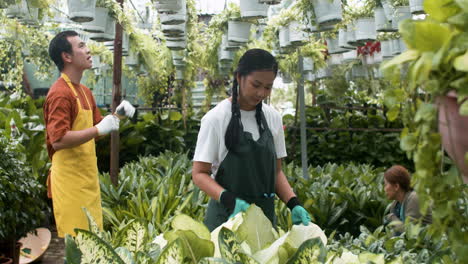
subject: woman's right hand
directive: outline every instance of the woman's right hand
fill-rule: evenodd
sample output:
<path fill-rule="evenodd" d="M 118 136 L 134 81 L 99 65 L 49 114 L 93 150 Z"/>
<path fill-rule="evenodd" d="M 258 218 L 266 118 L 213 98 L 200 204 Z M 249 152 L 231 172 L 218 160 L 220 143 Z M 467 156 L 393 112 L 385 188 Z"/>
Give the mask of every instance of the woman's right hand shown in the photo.
<path fill-rule="evenodd" d="M 232 214 L 228 217 L 231 218 L 233 217 L 240 212 L 245 212 L 250 206 L 250 204 L 243 200 L 239 198 L 236 198 L 235 207 Z"/>

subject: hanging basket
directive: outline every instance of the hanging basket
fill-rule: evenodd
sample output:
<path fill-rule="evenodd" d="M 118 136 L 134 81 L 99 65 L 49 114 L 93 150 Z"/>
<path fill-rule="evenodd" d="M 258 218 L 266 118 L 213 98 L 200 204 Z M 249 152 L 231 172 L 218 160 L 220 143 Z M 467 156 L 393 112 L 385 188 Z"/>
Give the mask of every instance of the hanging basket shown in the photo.
<path fill-rule="evenodd" d="M 15 4 L 8 6 L 5 10 L 5 14 L 7 18 L 13 18 L 22 19 L 27 16 L 28 12 L 28 6 L 26 0 L 21 0 L 21 2 L 17 4 Z"/>
<path fill-rule="evenodd" d="M 68 4 L 69 16 L 70 20 L 79 23 L 94 21 L 95 13 L 96 0 L 68 0 Z"/>
<path fill-rule="evenodd" d="M 297 21 L 292 21 L 288 26 L 290 44 L 296 46 L 300 46 L 304 45 L 307 41 L 308 38 L 306 32 L 304 32 L 302 24 Z"/>
<path fill-rule="evenodd" d="M 399 45 L 400 53 L 402 53 L 406 51 L 407 49 L 407 47 L 405 43 L 402 38 L 399 38 Z"/>
<path fill-rule="evenodd" d="M 181 2 L 181 7 L 177 12 L 173 14 L 165 13 L 160 13 L 160 20 L 161 24 L 166 25 L 176 25 L 181 24 L 186 22 L 187 17 L 186 0 L 180 0 Z"/>
<path fill-rule="evenodd" d="M 115 37 L 115 20 L 111 17 L 108 16 L 106 20 L 106 28 L 104 32 L 102 33 L 90 33 L 90 34 L 89 38 L 93 40 L 98 42 L 113 41 Z"/>
<path fill-rule="evenodd" d="M 392 21 L 393 19 L 393 15 L 395 12 L 395 8 L 391 5 L 389 4 L 387 0 L 382 0 L 381 2 L 384 10 L 385 15 L 387 19 L 387 21 Z"/>
<path fill-rule="evenodd" d="M 307 81 L 311 82 L 315 81 L 316 77 L 315 79 L 315 74 L 312 72 L 305 72 L 304 75 L 304 80 Z"/>
<path fill-rule="evenodd" d="M 137 66 L 139 61 L 138 59 L 138 55 L 136 51 L 132 50 L 131 49 L 128 53 L 128 56 L 125 56 L 125 64 L 129 66 Z"/>
<path fill-rule="evenodd" d="M 466 132 L 468 129 L 468 116 L 463 116 L 459 114 L 460 105 L 457 101 L 457 95 L 453 90 L 445 96 L 440 96 L 437 101 L 439 111 L 438 115 L 439 123 L 439 132 L 442 138 L 442 144 L 445 150 L 454 161 L 461 173 L 465 184 L 468 183 L 468 165 L 465 161 L 465 155 L 468 151 L 468 138 Z"/>
<path fill-rule="evenodd" d="M 312 2 L 317 21 L 319 25 L 334 25 L 342 21 L 342 13 L 341 0 L 332 0 L 334 1 L 326 0 L 312 0 Z"/>
<path fill-rule="evenodd" d="M 220 47 L 220 49 L 218 51 L 218 60 L 222 62 L 232 62 L 234 58 L 234 55 L 232 51 L 226 50 L 222 47 Z"/>
<path fill-rule="evenodd" d="M 331 69 L 329 67 L 325 67 L 323 68 L 317 69 L 316 76 L 315 74 L 316 80 L 317 80 L 329 78 L 333 75 L 332 74 Z"/>
<path fill-rule="evenodd" d="M 412 14 L 424 14 L 424 0 L 409 0 L 410 10 Z"/>
<path fill-rule="evenodd" d="M 310 57 L 304 57 L 303 60 L 303 72 L 313 72 L 314 70 L 314 62 L 312 58 Z"/>
<path fill-rule="evenodd" d="M 186 28 L 186 24 L 184 23 L 176 25 L 161 25 L 163 34 L 167 37 L 180 37 L 181 35 L 185 35 Z"/>
<path fill-rule="evenodd" d="M 331 54 L 327 62 L 328 65 L 341 65 L 343 60 L 343 54 L 341 53 L 339 54 Z"/>
<path fill-rule="evenodd" d="M 325 39 L 327 43 L 328 53 L 330 54 L 334 54 L 343 53 L 347 51 L 347 49 L 340 48 L 339 42 L 339 38 L 335 38 L 327 37 Z"/>
<path fill-rule="evenodd" d="M 289 28 L 287 27 L 281 27 L 279 30 L 279 42 L 280 48 L 285 49 L 289 47 L 290 47 L 291 44 L 289 38 Z"/>
<path fill-rule="evenodd" d="M 83 23 L 83 30 L 88 32 L 97 33 L 101 33 L 105 32 L 108 15 L 108 9 L 106 8 L 97 7 L 95 10 L 95 17 L 93 21 L 89 22 Z"/>
<path fill-rule="evenodd" d="M 347 39 L 347 45 L 353 47 L 353 48 L 359 46 L 359 44 L 356 40 L 356 35 L 355 26 L 353 25 L 347 27 L 346 36 L 347 36 L 346 41 Z"/>
<path fill-rule="evenodd" d="M 101 65 L 100 60 L 100 56 L 98 55 L 93 55 L 91 56 L 92 58 L 92 69 L 96 69 L 100 67 Z"/>
<path fill-rule="evenodd" d="M 186 41 L 174 41 L 166 40 L 166 46 L 171 50 L 182 50 L 186 48 Z"/>
<path fill-rule="evenodd" d="M 244 18 L 254 18 L 258 19 L 260 18 L 264 18 L 268 16 L 268 10 L 269 6 L 267 4 L 258 2 L 259 1 L 251 0 L 240 0 L 240 9 L 241 17 Z"/>
<path fill-rule="evenodd" d="M 401 53 L 400 46 L 400 40 L 398 39 L 392 39 L 391 42 L 391 52 L 393 56 L 397 55 Z"/>
<path fill-rule="evenodd" d="M 411 19 L 412 17 L 409 6 L 399 6 L 395 8 L 395 12 L 393 17 L 392 24 L 393 29 L 398 30 L 399 23 L 404 20 L 407 19 Z"/>
<path fill-rule="evenodd" d="M 176 13 L 182 8 L 181 0 L 157 0 L 155 4 L 155 6 L 158 12 L 161 13 L 175 14 Z"/>
<path fill-rule="evenodd" d="M 382 63 L 383 59 L 383 55 L 382 52 L 374 52 L 372 56 L 373 56 L 374 65 L 378 65 L 378 64 Z"/>
<path fill-rule="evenodd" d="M 356 42 L 361 43 L 369 42 L 371 41 L 375 41 L 376 37 L 376 31 L 375 22 L 374 18 L 358 18 L 356 22 L 356 30 L 355 34 L 356 38 Z"/>
<path fill-rule="evenodd" d="M 250 33 L 251 23 L 238 21 L 228 21 L 228 41 L 231 42 L 247 43 L 249 39 L 250 35 Z"/>
<path fill-rule="evenodd" d="M 392 52 L 392 40 L 385 40 L 381 41 L 381 50 L 382 56 L 384 59 L 387 58 L 391 58 L 393 57 Z"/>
<path fill-rule="evenodd" d="M 341 28 L 338 33 L 338 43 L 339 47 L 345 50 L 348 50 L 353 49 L 355 48 L 347 43 L 347 31 L 345 29 Z"/>
<path fill-rule="evenodd" d="M 358 50 L 350 50 L 350 51 L 343 53 L 343 57 L 342 61 L 345 62 L 349 62 L 356 61 L 358 60 L 357 51 Z"/>
<path fill-rule="evenodd" d="M 390 20 L 388 20 L 386 16 L 383 8 L 376 8 L 374 11 L 375 26 L 375 30 L 378 32 L 390 32 L 395 31 L 393 28 Z"/>
<path fill-rule="evenodd" d="M 365 66 L 358 64 L 354 65 L 353 65 L 351 69 L 351 76 L 354 78 L 368 78 L 367 70 Z"/>
<path fill-rule="evenodd" d="M 227 34 L 224 34 L 222 37 L 222 41 L 221 45 L 223 48 L 223 49 L 231 51 L 235 51 L 239 49 L 240 49 L 241 45 L 239 43 L 231 42 L 228 41 L 228 37 Z"/>

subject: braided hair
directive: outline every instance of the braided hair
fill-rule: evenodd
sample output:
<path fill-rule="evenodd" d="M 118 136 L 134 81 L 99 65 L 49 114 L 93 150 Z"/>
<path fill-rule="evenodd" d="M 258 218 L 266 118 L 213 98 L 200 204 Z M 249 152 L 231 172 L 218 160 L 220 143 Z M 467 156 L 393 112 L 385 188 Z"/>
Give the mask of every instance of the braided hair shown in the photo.
<path fill-rule="evenodd" d="M 240 106 L 238 101 L 239 85 L 237 79 L 237 75 L 246 76 L 255 71 L 272 71 L 276 76 L 278 69 L 278 65 L 275 59 L 268 51 L 261 49 L 250 49 L 243 54 L 239 61 L 236 71 L 234 72 L 234 76 L 232 90 L 232 105 L 231 109 L 232 115 L 225 136 L 225 144 L 229 152 L 233 150 L 234 146 L 238 144 L 243 129 L 241 121 L 241 117 Z M 256 112 L 255 117 L 260 133 L 264 130 L 261 122 L 262 114 L 262 102 L 256 105 Z"/>

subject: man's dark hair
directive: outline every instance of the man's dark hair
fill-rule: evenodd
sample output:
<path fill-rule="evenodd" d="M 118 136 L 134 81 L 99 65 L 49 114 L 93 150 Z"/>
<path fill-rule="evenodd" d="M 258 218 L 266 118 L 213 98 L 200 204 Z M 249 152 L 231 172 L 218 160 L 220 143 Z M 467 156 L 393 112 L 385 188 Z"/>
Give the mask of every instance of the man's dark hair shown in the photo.
<path fill-rule="evenodd" d="M 72 45 L 70 43 L 67 39 L 67 37 L 79 36 L 77 35 L 79 34 L 75 31 L 65 31 L 58 33 L 51 41 L 49 47 L 49 54 L 51 58 L 54 62 L 58 68 L 60 72 L 62 71 L 64 67 L 64 63 L 61 56 L 62 52 L 65 52 L 71 54 L 73 53 L 72 49 Z"/>
<path fill-rule="evenodd" d="M 234 72 L 234 76 L 232 90 L 232 105 L 231 110 L 232 114 L 225 136 L 225 144 L 228 150 L 232 151 L 239 141 L 240 135 L 243 131 L 241 120 L 240 106 L 238 100 L 238 86 L 237 75 L 238 73 L 241 77 L 246 76 L 256 71 L 272 71 L 276 77 L 278 69 L 278 64 L 275 58 L 268 51 L 261 49 L 250 49 L 243 54 L 239 61 L 236 71 Z M 256 120 L 261 134 L 263 128 L 261 123 L 262 107 L 262 101 L 256 107 Z"/>

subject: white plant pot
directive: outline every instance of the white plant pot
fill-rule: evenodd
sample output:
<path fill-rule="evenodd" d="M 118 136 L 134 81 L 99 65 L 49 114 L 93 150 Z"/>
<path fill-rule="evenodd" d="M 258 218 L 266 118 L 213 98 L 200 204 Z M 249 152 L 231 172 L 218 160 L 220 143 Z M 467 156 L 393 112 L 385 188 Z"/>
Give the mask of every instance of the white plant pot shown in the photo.
<path fill-rule="evenodd" d="M 166 40 L 166 46 L 171 50 L 182 50 L 186 48 L 186 41 L 170 41 Z"/>
<path fill-rule="evenodd" d="M 315 79 L 315 74 L 312 72 L 306 72 L 303 74 L 304 78 L 305 81 L 309 81 L 311 82 L 315 81 L 316 77 Z"/>
<path fill-rule="evenodd" d="M 228 41 L 232 42 L 247 43 L 249 39 L 250 35 L 250 33 L 251 23 L 238 21 L 228 21 Z"/>
<path fill-rule="evenodd" d="M 282 73 L 281 78 L 282 76 L 282 81 L 284 84 L 288 84 L 292 83 L 292 79 L 290 75 L 291 74 L 286 73 Z"/>
<path fill-rule="evenodd" d="M 122 39 L 122 50 L 123 54 L 128 54 L 130 47 L 130 40 L 129 35 L 125 32 L 123 32 Z"/>
<path fill-rule="evenodd" d="M 312 58 L 310 57 L 304 57 L 303 60 L 303 72 L 313 72 L 314 70 L 314 62 Z"/>
<path fill-rule="evenodd" d="M 342 13 L 341 0 L 332 0 L 334 1 L 326 0 L 312 0 L 312 2 L 317 21 L 319 25 L 334 25 L 342 21 Z"/>
<path fill-rule="evenodd" d="M 175 37 L 179 37 L 180 35 L 184 35 L 186 30 L 186 24 L 184 23 L 176 25 L 161 25 L 163 34 L 168 37 L 169 36 Z"/>
<path fill-rule="evenodd" d="M 259 3 L 265 3 L 269 5 L 276 5 L 281 3 L 281 0 L 258 0 Z"/>
<path fill-rule="evenodd" d="M 37 8 L 29 7 L 29 8 L 25 15 L 21 20 L 24 24 L 33 25 L 39 23 L 39 9 Z"/>
<path fill-rule="evenodd" d="M 92 69 L 96 69 L 100 67 L 101 65 L 100 60 L 100 56 L 98 55 L 92 55 Z"/>
<path fill-rule="evenodd" d="M 399 24 L 402 21 L 406 19 L 411 19 L 412 17 L 409 6 L 399 6 L 395 8 L 395 11 L 392 22 L 392 27 L 397 30 L 398 30 Z"/>
<path fill-rule="evenodd" d="M 324 68 L 317 69 L 316 75 L 315 76 L 317 80 L 328 78 L 332 76 L 331 71 L 332 70 L 328 67 L 324 67 Z"/>
<path fill-rule="evenodd" d="M 176 25 L 187 22 L 186 21 L 187 17 L 186 0 L 179 0 L 181 8 L 175 13 L 173 14 L 165 13 L 161 13 L 159 17 L 160 17 L 160 20 L 161 24 L 168 25 Z"/>
<path fill-rule="evenodd" d="M 376 37 L 375 21 L 374 18 L 358 18 L 356 22 L 356 41 L 359 42 L 363 43 L 371 41 L 375 41 Z"/>
<path fill-rule="evenodd" d="M 338 33 L 338 39 L 339 47 L 345 50 L 354 49 L 354 47 L 348 44 L 347 41 L 347 32 L 346 30 L 341 28 Z"/>
<path fill-rule="evenodd" d="M 279 30 L 279 40 L 280 48 L 286 48 L 290 46 L 291 44 L 289 38 L 289 28 L 287 27 L 281 27 Z"/>
<path fill-rule="evenodd" d="M 156 10 L 160 13 L 165 13 L 174 14 L 182 8 L 181 1 L 182 0 L 157 0 L 155 4 Z"/>
<path fill-rule="evenodd" d="M 238 50 L 241 46 L 240 47 L 239 43 L 234 42 L 230 42 L 229 43 L 227 34 L 224 34 L 222 37 L 222 41 L 221 46 L 226 50 L 233 51 Z"/>
<path fill-rule="evenodd" d="M 184 68 L 186 66 L 186 62 L 182 59 L 173 59 L 173 65 L 177 68 Z"/>
<path fill-rule="evenodd" d="M 409 0 L 410 10 L 412 14 L 421 14 L 425 13 L 424 10 L 424 0 Z"/>
<path fill-rule="evenodd" d="M 184 53 L 181 51 L 177 51 L 173 50 L 171 51 L 172 59 L 175 60 L 183 60 L 184 56 Z"/>
<path fill-rule="evenodd" d="M 289 33 L 289 41 L 292 45 L 299 46 L 305 44 L 307 40 L 307 36 L 306 32 L 304 32 L 302 24 L 297 21 L 293 21 L 288 25 Z"/>
<path fill-rule="evenodd" d="M 407 47 L 403 39 L 401 38 L 399 39 L 399 43 L 400 53 L 401 53 L 405 52 L 407 49 Z"/>
<path fill-rule="evenodd" d="M 97 33 L 101 33 L 105 32 L 108 15 L 108 9 L 106 8 L 97 7 L 95 10 L 95 16 L 93 21 L 83 23 L 83 30 L 89 32 Z"/>
<path fill-rule="evenodd" d="M 392 55 L 397 55 L 401 53 L 400 47 L 400 43 L 399 39 L 392 39 L 391 42 L 391 49 Z"/>
<path fill-rule="evenodd" d="M 381 1 L 384 11 L 385 15 L 388 21 L 394 20 L 393 19 L 393 14 L 395 13 L 395 9 L 392 5 L 388 3 L 388 0 L 383 0 Z"/>
<path fill-rule="evenodd" d="M 22 19 L 27 16 L 28 10 L 28 6 L 26 0 L 22 0 L 21 3 L 15 4 L 8 6 L 5 10 L 5 14 L 7 17 L 8 18 L 13 18 Z"/>
<path fill-rule="evenodd" d="M 339 54 L 331 54 L 328 60 L 328 65 L 338 65 L 342 64 L 343 56 L 343 54 L 341 53 Z"/>
<path fill-rule="evenodd" d="M 356 40 L 356 37 L 355 26 L 353 25 L 349 26 L 348 26 L 346 33 L 347 37 L 347 45 L 352 47 L 356 47 L 360 45 L 359 44 Z"/>
<path fill-rule="evenodd" d="M 94 40 L 98 42 L 101 42 L 114 40 L 115 36 L 115 20 L 112 18 L 108 16 L 108 17 L 106 20 L 106 27 L 105 32 L 101 33 L 90 33 L 90 39 Z"/>
<path fill-rule="evenodd" d="M 374 63 L 374 56 L 369 54 L 365 55 L 364 55 L 362 59 L 363 59 L 363 64 L 368 65 L 373 65 Z"/>
<path fill-rule="evenodd" d="M 96 0 L 68 0 L 68 4 L 69 16 L 70 20 L 71 20 L 78 23 L 89 22 L 94 20 L 95 14 Z"/>
<path fill-rule="evenodd" d="M 389 32 L 394 31 L 394 30 L 391 23 L 387 18 L 384 12 L 384 9 L 382 8 L 376 8 L 374 11 L 375 26 L 375 30 L 379 32 Z"/>
<path fill-rule="evenodd" d="M 175 76 L 175 80 L 184 80 L 184 71 L 181 69 L 176 69 Z"/>
<path fill-rule="evenodd" d="M 349 62 L 353 61 L 358 60 L 357 51 L 358 50 L 350 50 L 350 51 L 343 53 L 343 57 L 342 61 L 345 62 Z"/>
<path fill-rule="evenodd" d="M 374 60 L 374 65 L 379 64 L 383 61 L 383 56 L 382 52 L 374 52 L 373 56 Z"/>
<path fill-rule="evenodd" d="M 138 64 L 138 55 L 136 51 L 131 50 L 128 52 L 128 56 L 125 56 L 125 64 L 129 66 L 137 66 Z"/>
<path fill-rule="evenodd" d="M 342 53 L 347 51 L 347 49 L 340 48 L 339 42 L 339 38 L 335 38 L 327 37 L 329 38 L 325 38 L 325 39 L 327 43 L 328 52 L 329 54 L 333 54 Z"/>
<path fill-rule="evenodd" d="M 259 1 L 251 0 L 240 0 L 239 5 L 240 3 L 240 9 L 241 17 L 244 18 L 264 18 L 268 16 L 268 10 L 269 6 L 267 4 L 258 2 Z"/>
<path fill-rule="evenodd" d="M 355 78 L 366 78 L 368 77 L 367 70 L 364 65 L 355 64 L 357 65 L 353 65 L 351 69 L 351 76 Z"/>
<path fill-rule="evenodd" d="M 221 47 L 218 51 L 218 60 L 222 62 L 232 62 L 234 57 L 234 55 L 232 51 L 226 50 L 222 48 Z"/>
<path fill-rule="evenodd" d="M 389 58 L 393 57 L 392 52 L 392 41 L 390 40 L 383 40 L 385 41 L 381 41 L 381 49 L 382 57 L 385 58 Z"/>

